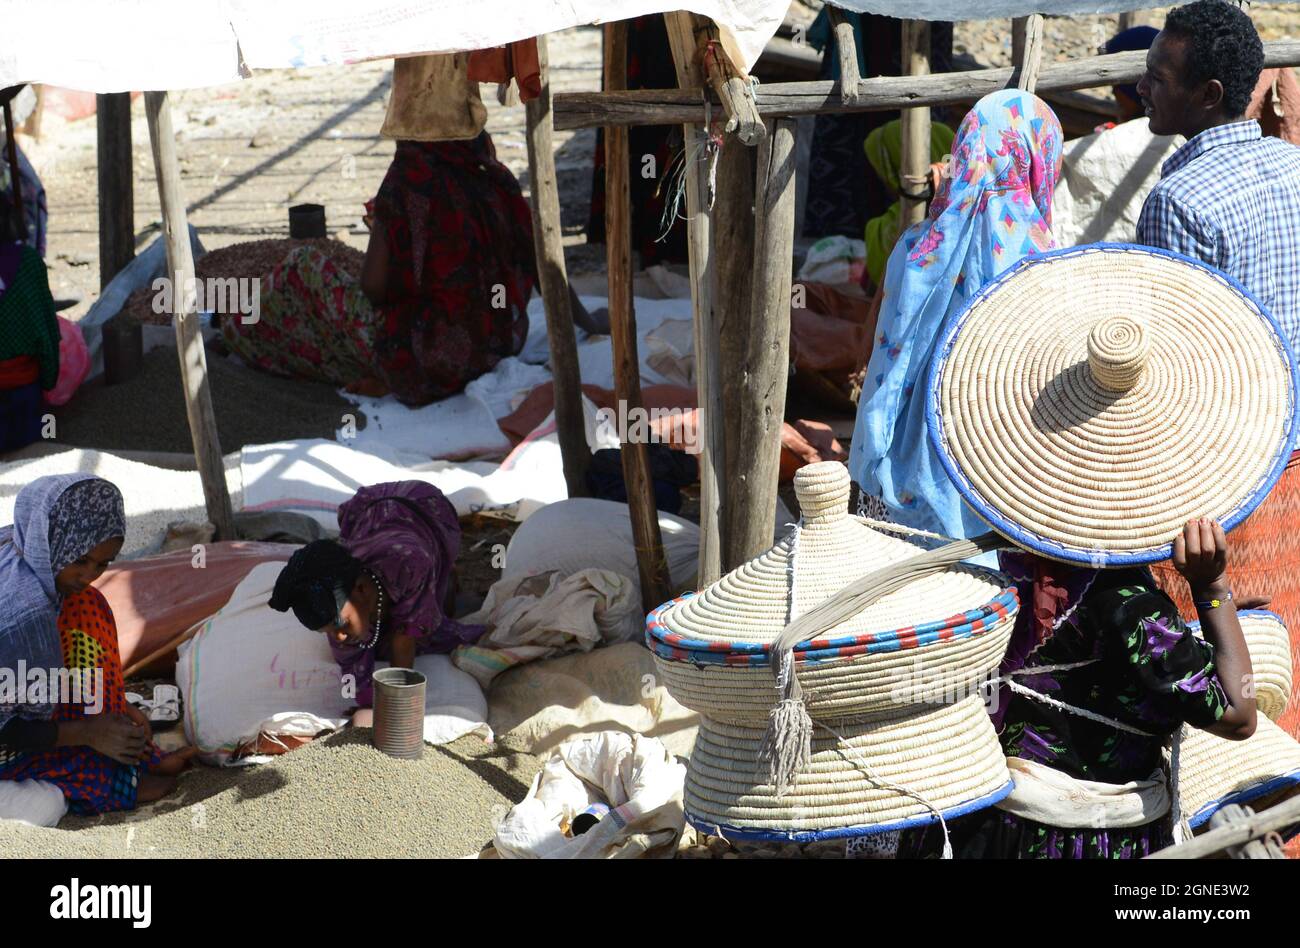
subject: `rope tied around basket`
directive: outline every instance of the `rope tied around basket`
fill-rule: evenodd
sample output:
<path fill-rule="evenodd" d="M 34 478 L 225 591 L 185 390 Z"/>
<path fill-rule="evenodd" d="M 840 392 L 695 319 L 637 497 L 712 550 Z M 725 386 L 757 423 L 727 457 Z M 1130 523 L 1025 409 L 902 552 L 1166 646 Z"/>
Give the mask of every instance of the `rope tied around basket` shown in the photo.
<path fill-rule="evenodd" d="M 805 614 L 794 617 L 794 555 L 799 532 L 796 528 L 789 557 L 789 612 L 786 626 L 770 647 L 771 664 L 781 698 L 769 714 L 769 721 L 760 750 L 760 759 L 769 762 L 769 781 L 774 785 L 777 796 L 782 796 L 793 784 L 796 774 L 811 761 L 813 726 L 794 667 L 793 651 L 796 646 L 846 621 L 880 599 L 920 578 L 940 572 L 974 556 L 1006 546 L 1007 541 L 993 531 L 969 540 L 958 540 L 862 576 Z"/>

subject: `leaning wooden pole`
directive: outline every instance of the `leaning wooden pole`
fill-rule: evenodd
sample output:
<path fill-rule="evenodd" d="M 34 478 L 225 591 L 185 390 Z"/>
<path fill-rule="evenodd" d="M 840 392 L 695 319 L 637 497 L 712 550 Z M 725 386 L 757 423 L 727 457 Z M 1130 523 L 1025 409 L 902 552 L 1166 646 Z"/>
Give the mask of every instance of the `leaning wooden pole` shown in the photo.
<path fill-rule="evenodd" d="M 927 208 L 930 159 L 931 122 L 929 105 L 906 109 L 902 113 L 902 157 L 900 171 L 901 192 L 900 207 L 900 226 L 902 230 L 924 219 Z M 926 76 L 930 71 L 930 46 L 931 30 L 929 22 L 918 20 L 904 20 L 902 28 L 902 64 L 909 77 Z"/>
<path fill-rule="evenodd" d="M 1010 85 L 1031 93 L 1036 89 L 1041 68 L 1044 34 L 1043 18 L 1041 14 L 1032 14 L 1013 20 L 1013 72 Z"/>
<path fill-rule="evenodd" d="M 571 298 L 563 250 L 558 187 L 554 156 L 551 98 L 546 34 L 536 39 L 541 81 L 541 95 L 526 103 L 527 141 L 534 240 L 540 287 L 547 327 L 553 385 L 555 419 L 568 495 L 574 497 L 586 495 L 586 474 L 591 454 L 587 441 L 582 404 L 581 379 L 571 307 Z"/>
<path fill-rule="evenodd" d="M 626 127 L 610 127 L 605 130 L 606 235 L 610 317 L 616 396 L 620 412 L 635 418 L 644 412 L 640 383 L 636 328 L 632 296 L 631 229 L 628 135 Z M 662 542 L 646 443 L 623 441 L 621 455 L 644 608 L 648 611 L 668 600 L 671 583 Z M 627 30 L 625 21 L 604 24 L 604 87 L 608 90 L 626 89 Z M 628 425 L 629 430 L 644 427 Z"/>
<path fill-rule="evenodd" d="M 840 67 L 840 87 L 842 101 L 847 105 L 856 104 L 858 96 L 858 85 L 861 80 L 855 34 L 853 25 L 839 8 L 831 6 L 827 8 L 834 32 Z"/>
<path fill-rule="evenodd" d="M 729 502 L 740 515 L 732 521 L 733 528 L 743 524 L 744 534 L 731 538 L 746 559 L 756 556 L 771 545 L 771 512 L 776 504 L 788 375 L 794 231 L 796 122 L 788 118 L 769 122 L 767 135 L 759 146 L 755 207 L 755 235 L 748 344 L 742 364 L 724 366 L 728 394 L 742 393 L 730 422 L 735 437 L 746 448 L 735 471 L 729 472 Z"/>
<path fill-rule="evenodd" d="M 697 398 L 698 408 L 695 434 L 700 474 L 700 543 L 696 578 L 700 589 L 719 579 L 722 571 L 722 542 L 721 531 L 726 457 L 717 318 L 716 271 L 711 247 L 712 215 L 708 199 L 709 166 L 706 149 L 709 130 L 697 124 L 684 125 L 685 173 L 688 249 L 693 310 Z M 706 81 L 696 38 L 697 25 L 708 20 L 683 10 L 663 14 L 680 87 L 703 90 Z"/>
<path fill-rule="evenodd" d="M 6 144 L 6 159 L 9 165 L 15 225 L 21 229 L 23 238 L 27 238 L 25 209 L 23 202 L 21 174 L 17 155 L 16 132 L 10 100 L 3 103 L 3 115 L 5 123 Z"/>
<path fill-rule="evenodd" d="M 172 282 L 173 320 L 187 412 L 198 472 L 202 483 L 208 517 L 216 528 L 216 540 L 233 540 L 237 537 L 207 377 L 206 360 L 193 292 L 194 268 L 167 92 L 145 92 L 145 104 L 159 193 L 169 273 Z"/>

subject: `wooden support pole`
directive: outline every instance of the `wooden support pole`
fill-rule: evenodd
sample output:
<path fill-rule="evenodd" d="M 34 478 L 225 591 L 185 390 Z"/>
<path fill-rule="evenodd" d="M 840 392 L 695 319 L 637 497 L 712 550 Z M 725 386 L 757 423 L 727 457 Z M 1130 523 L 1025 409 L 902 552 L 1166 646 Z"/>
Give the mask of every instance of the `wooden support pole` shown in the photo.
<path fill-rule="evenodd" d="M 1013 19 L 1013 73 L 1009 85 L 1031 93 L 1035 92 L 1041 69 L 1044 34 L 1043 36 L 1044 23 L 1041 13 Z"/>
<path fill-rule="evenodd" d="M 172 282 L 173 320 L 187 412 L 198 472 L 202 483 L 208 518 L 216 528 L 216 540 L 233 540 L 237 537 L 207 377 L 206 357 L 198 324 L 194 287 L 194 267 L 168 97 L 167 92 L 145 92 L 145 104 L 159 193 L 169 273 Z"/>
<path fill-rule="evenodd" d="M 1118 19 L 1118 31 L 1121 32 L 1139 24 L 1139 11 L 1127 11 L 1119 14 Z"/>
<path fill-rule="evenodd" d="M 838 7 L 829 6 L 828 10 L 833 29 L 839 57 L 840 69 L 840 88 L 842 101 L 847 105 L 855 105 L 859 96 L 858 85 L 861 80 L 856 42 L 853 26 Z"/>
<path fill-rule="evenodd" d="M 749 394 L 741 388 L 741 375 L 725 371 L 722 367 L 743 364 L 751 341 L 756 223 L 754 206 L 756 189 L 755 160 L 764 145 L 752 150 L 733 138 L 726 139 L 717 158 L 713 237 L 716 258 L 717 294 L 715 305 L 717 350 L 719 357 L 713 384 L 718 393 L 727 431 L 722 448 L 724 452 L 721 523 L 722 572 L 732 570 L 752 558 L 745 538 L 751 511 L 732 496 L 731 489 L 736 471 L 744 466 L 753 447 L 739 434 L 733 422 L 749 405 Z M 770 516 L 763 521 L 770 526 Z"/>
<path fill-rule="evenodd" d="M 605 129 L 606 167 L 606 234 L 610 319 L 616 394 L 620 412 L 636 418 L 643 411 L 635 318 L 633 310 L 631 260 L 631 226 L 628 137 L 626 126 Z M 620 448 L 644 607 L 647 612 L 669 599 L 670 580 L 660 531 L 646 443 L 625 441 Z M 610 91 L 626 88 L 627 30 L 625 21 L 604 25 L 604 87 Z"/>
<path fill-rule="evenodd" d="M 900 231 L 924 219 L 927 205 L 930 159 L 931 119 L 928 105 L 903 110 L 901 118 L 902 126 L 902 155 L 900 171 L 901 194 L 900 199 Z M 930 46 L 931 30 L 929 22 L 920 20 L 904 20 L 902 27 L 902 64 L 909 78 L 925 76 L 930 74 Z"/>
<path fill-rule="evenodd" d="M 722 575 L 722 522 L 725 462 L 724 421 L 720 370 L 716 278 L 712 246 L 712 211 L 708 199 L 709 164 L 706 149 L 709 131 L 696 123 L 683 126 L 686 161 L 686 190 L 688 249 L 693 309 L 697 399 L 698 405 L 696 434 L 700 475 L 700 545 L 698 557 L 697 582 L 702 589 Z M 696 34 L 703 18 L 684 11 L 663 14 L 680 87 L 701 92 L 706 83 Z"/>
<path fill-rule="evenodd" d="M 20 168 L 18 161 L 15 136 L 16 130 L 12 113 L 11 100 L 4 100 L 3 113 L 5 124 L 7 160 L 9 165 L 15 226 L 21 231 L 23 239 L 27 237 L 25 209 L 23 203 Z"/>
<path fill-rule="evenodd" d="M 860 81 L 857 104 L 845 105 L 836 84 L 828 81 L 762 84 L 754 95 L 762 118 L 888 110 L 971 103 L 988 94 L 1007 87 L 1015 69 L 1008 67 L 921 76 L 877 77 Z M 638 90 L 629 92 L 571 93 L 555 96 L 555 127 L 561 131 L 589 127 L 696 123 L 704 121 L 705 108 L 697 93 L 687 90 Z M 1146 51 L 1132 51 L 1042 65 L 1036 88 L 1036 94 L 1111 86 L 1139 81 L 1145 71 Z M 1300 65 L 1300 39 L 1264 43 L 1264 69 Z"/>
<path fill-rule="evenodd" d="M 533 227 L 540 288 L 546 317 L 553 387 L 555 417 L 565 479 L 569 497 L 586 495 L 586 472 L 592 455 L 587 441 L 582 403 L 581 380 L 562 237 L 557 176 L 555 167 L 547 43 L 544 33 L 536 39 L 541 82 L 541 94 L 526 104 L 526 129 Z"/>
<path fill-rule="evenodd" d="M 101 290 L 135 257 L 134 242 L 135 236 L 133 190 L 134 178 L 130 93 L 97 94 L 96 100 L 99 255 L 99 273 Z"/>
<path fill-rule="evenodd" d="M 742 363 L 723 365 L 725 391 L 739 394 L 730 423 L 734 436 L 745 449 L 735 471 L 729 471 L 728 504 L 739 514 L 733 523 L 744 528 L 742 536 L 734 538 L 743 561 L 758 555 L 771 545 L 771 513 L 776 504 L 781 442 L 789 368 L 790 318 L 794 231 L 796 121 L 785 119 L 773 121 L 759 150 L 755 208 L 755 234 L 748 346 Z"/>

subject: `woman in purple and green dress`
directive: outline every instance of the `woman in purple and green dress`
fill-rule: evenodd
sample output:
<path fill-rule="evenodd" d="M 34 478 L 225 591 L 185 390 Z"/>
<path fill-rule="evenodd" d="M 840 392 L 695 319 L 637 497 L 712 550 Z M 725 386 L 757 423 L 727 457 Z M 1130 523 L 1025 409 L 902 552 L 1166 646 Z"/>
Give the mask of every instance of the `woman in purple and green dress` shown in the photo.
<path fill-rule="evenodd" d="M 1227 539 L 1217 522 L 1191 521 L 1174 543 L 1174 565 L 1189 585 L 1198 607 L 1205 639 L 1195 637 L 1145 568 L 1083 569 L 1021 552 L 1001 554 L 1001 566 L 1017 586 L 1022 606 L 1000 674 L 1047 698 L 1122 725 L 1123 729 L 1003 687 L 991 711 L 1007 756 L 1058 771 L 1076 780 L 1115 785 L 1150 780 L 1159 797 L 1162 745 L 1182 723 L 1232 740 L 1251 736 L 1256 722 L 1255 699 L 1244 693 L 1252 669 L 1235 609 L 1261 607 L 1263 600 L 1233 602 L 1227 576 Z M 1139 858 L 1172 844 L 1170 815 L 1136 826 L 1064 828 L 1009 811 L 1001 804 L 949 823 L 956 858 Z M 937 856 L 944 842 L 940 826 L 902 832 L 898 852 L 901 858 Z M 1028 674 L 1024 672 L 1055 666 L 1054 670 Z"/>
<path fill-rule="evenodd" d="M 400 481 L 364 487 L 338 509 L 340 540 L 318 540 L 296 551 L 277 578 L 270 605 L 273 610 L 292 611 L 303 627 L 324 633 L 347 684 L 353 685 L 359 710 L 352 722 L 367 726 L 373 699 L 372 680 L 376 659 L 388 660 L 393 666 L 411 668 L 416 654 L 449 653 L 458 645 L 474 643 L 483 633 L 483 626 L 463 624 L 452 618 L 455 589 L 453 569 L 460 547 L 460 525 L 453 506 L 435 486 L 419 481 Z"/>

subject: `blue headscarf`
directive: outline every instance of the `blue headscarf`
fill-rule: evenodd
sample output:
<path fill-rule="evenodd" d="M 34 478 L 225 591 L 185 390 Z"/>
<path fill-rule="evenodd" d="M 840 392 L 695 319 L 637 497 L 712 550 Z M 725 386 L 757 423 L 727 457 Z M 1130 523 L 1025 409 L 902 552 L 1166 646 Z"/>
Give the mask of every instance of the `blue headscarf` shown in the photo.
<path fill-rule="evenodd" d="M 931 447 L 927 434 L 925 381 L 941 324 L 986 283 L 1024 257 L 1053 248 L 1051 203 L 1061 164 L 1062 131 L 1057 117 L 1043 100 L 1021 90 L 1002 90 L 982 98 L 964 119 L 955 139 L 951 164 L 926 219 L 908 229 L 895 246 L 887 265 L 876 337 L 860 397 L 849 462 L 851 474 L 867 494 L 880 497 L 898 522 L 960 538 L 984 533 L 988 528 L 964 505 Z"/>
<path fill-rule="evenodd" d="M 60 601 L 54 581 L 58 572 L 106 540 L 126 535 L 122 495 L 112 483 L 87 473 L 41 477 L 22 488 L 16 499 L 13 525 L 0 528 L 0 645 L 0 668 L 15 674 L 21 660 L 27 667 L 54 668 L 63 666 L 57 624 Z M 0 703 L 0 727 L 22 707 Z M 51 707 L 25 707 L 23 717 L 49 717 Z"/>

